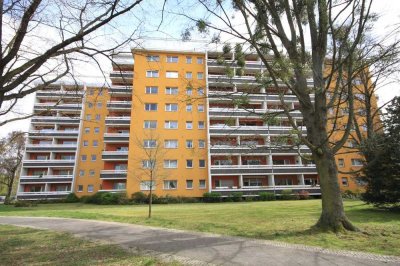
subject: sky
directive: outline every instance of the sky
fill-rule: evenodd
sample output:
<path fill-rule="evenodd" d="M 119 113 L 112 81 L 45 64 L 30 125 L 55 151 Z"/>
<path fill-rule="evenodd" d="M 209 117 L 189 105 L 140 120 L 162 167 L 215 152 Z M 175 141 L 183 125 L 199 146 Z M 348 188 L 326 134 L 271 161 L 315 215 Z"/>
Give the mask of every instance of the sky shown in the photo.
<path fill-rule="evenodd" d="M 131 32 L 133 27 L 137 27 L 139 36 L 145 38 L 148 45 L 160 43 L 160 39 L 180 39 L 182 30 L 191 23 L 186 19 L 174 13 L 181 9 L 180 3 L 188 3 L 180 0 L 169 1 L 164 10 L 164 16 L 161 16 L 162 12 L 163 0 L 156 0 L 152 1 L 148 1 L 132 14 L 128 17 L 122 18 L 117 22 L 119 31 L 115 34 L 121 37 L 126 32 Z M 377 35 L 383 35 L 389 27 L 400 23 L 400 0 L 376 0 L 372 8 L 373 11 L 379 14 L 380 18 L 374 25 L 373 33 Z M 103 83 L 104 80 L 99 68 L 92 63 L 80 63 L 76 68 L 76 76 L 83 81 L 87 81 L 93 83 Z M 379 101 L 378 104 L 381 105 L 391 99 L 395 96 L 400 95 L 400 75 L 397 75 L 397 81 L 378 90 Z M 20 113 L 29 114 L 33 111 L 34 95 L 33 93 L 18 102 L 12 113 L 11 112 L 7 117 L 1 116 L 0 121 L 12 117 Z M 29 131 L 29 119 L 6 124 L 0 128 L 0 137 L 3 137 L 13 130 Z M 107 76 L 111 68 L 111 64 L 106 58 L 99 58 L 104 72 Z M 189 10 L 198 16 L 200 11 L 197 6 L 186 6 L 185 12 Z M 165 48 L 169 47 L 175 47 L 180 42 L 161 41 Z M 197 34 L 193 36 L 198 40 L 208 41 L 210 37 Z M 104 40 L 97 39 L 98 45 L 108 42 Z M 131 43 L 130 46 L 135 47 L 139 43 Z M 153 38 L 159 40 L 154 42 Z M 45 32 L 47 34 L 54 34 Z"/>

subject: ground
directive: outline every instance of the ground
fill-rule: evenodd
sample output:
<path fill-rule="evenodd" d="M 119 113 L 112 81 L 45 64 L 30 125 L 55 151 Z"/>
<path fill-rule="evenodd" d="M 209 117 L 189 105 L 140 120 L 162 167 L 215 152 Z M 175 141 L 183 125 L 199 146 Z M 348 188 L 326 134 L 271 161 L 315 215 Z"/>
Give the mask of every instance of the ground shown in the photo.
<path fill-rule="evenodd" d="M 42 204 L 37 207 L 27 208 L 17 208 L 10 206 L 0 206 L 0 215 L 9 216 L 37 216 L 64 217 L 90 219 L 156 226 L 222 234 L 226 235 L 239 236 L 318 246 L 328 248 L 360 251 L 400 256 L 400 213 L 392 213 L 375 209 L 359 201 L 345 201 L 346 213 L 352 222 L 361 229 L 361 232 L 352 232 L 337 234 L 312 231 L 308 229 L 318 220 L 321 209 L 321 200 L 307 200 L 303 201 L 246 202 L 239 203 L 197 204 L 187 204 L 153 205 L 153 218 L 147 220 L 147 206 L 143 205 L 125 206 L 104 206 L 81 204 Z"/>
<path fill-rule="evenodd" d="M 144 265 L 148 266 L 153 265 L 178 265 L 174 263 L 167 264 L 148 256 L 133 255 L 120 247 L 116 245 L 105 244 L 96 242 L 92 242 L 78 238 L 66 233 L 60 233 L 43 230 L 24 228 L 6 225 L 0 225 L 0 256 L 1 258 L 0 265 L 34 265 L 53 264 L 56 260 L 58 265 Z"/>

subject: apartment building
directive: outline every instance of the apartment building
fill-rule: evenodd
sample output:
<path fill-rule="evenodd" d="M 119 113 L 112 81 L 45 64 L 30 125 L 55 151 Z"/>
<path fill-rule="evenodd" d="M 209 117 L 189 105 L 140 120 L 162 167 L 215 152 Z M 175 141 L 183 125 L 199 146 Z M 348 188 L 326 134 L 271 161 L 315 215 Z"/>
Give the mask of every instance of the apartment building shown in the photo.
<path fill-rule="evenodd" d="M 304 159 L 311 153 L 307 146 L 293 147 L 292 128 L 283 114 L 272 122 L 265 118 L 265 114 L 281 110 L 282 106 L 278 94 L 286 87 L 261 87 L 255 77 L 266 69 L 256 54 L 246 54 L 244 72 L 239 74 L 234 61 L 234 53 L 223 53 L 217 50 L 196 50 L 134 49 L 128 53 L 122 53 L 115 57 L 110 78 L 113 84 L 109 87 L 90 85 L 74 85 L 56 84 L 36 93 L 34 109 L 35 115 L 32 119 L 22 168 L 17 197 L 21 199 L 59 199 L 74 191 L 79 196 L 90 195 L 99 191 L 124 192 L 129 196 L 138 191 L 147 192 L 151 187 L 158 196 L 166 195 L 200 197 L 206 192 L 213 191 L 228 195 L 233 192 L 241 192 L 248 197 L 264 191 L 278 193 L 288 188 L 295 192 L 306 190 L 312 195 L 320 195 L 318 175 L 313 161 Z M 339 168 L 344 171 L 354 169 L 362 158 L 348 154 L 337 156 Z M 341 189 L 358 189 L 361 185 L 349 176 L 340 175 Z M 287 92 L 283 99 L 295 110 L 299 104 L 295 96 Z M 233 72 L 231 76 L 226 75 L 226 67 L 219 63 L 221 56 L 232 65 Z M 302 125 L 302 114 L 293 110 L 292 115 L 297 125 Z M 149 175 L 152 168 L 154 176 Z M 303 126 L 303 134 L 307 133 Z"/>

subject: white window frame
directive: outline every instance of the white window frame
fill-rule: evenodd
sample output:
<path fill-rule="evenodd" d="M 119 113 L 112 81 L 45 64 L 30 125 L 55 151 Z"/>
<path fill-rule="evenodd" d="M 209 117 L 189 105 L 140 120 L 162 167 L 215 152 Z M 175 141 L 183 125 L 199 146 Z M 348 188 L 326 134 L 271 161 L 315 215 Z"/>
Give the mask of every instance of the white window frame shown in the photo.
<path fill-rule="evenodd" d="M 198 88 L 197 90 L 197 94 L 201 96 L 204 96 L 204 88 Z"/>
<path fill-rule="evenodd" d="M 94 192 L 94 185 L 88 185 L 87 190 L 89 193 Z"/>
<path fill-rule="evenodd" d="M 204 61 L 202 57 L 197 57 L 197 64 L 203 64 Z"/>
<path fill-rule="evenodd" d="M 178 63 L 179 61 L 179 57 L 177 56 L 167 56 L 166 58 L 166 62 L 169 63 Z"/>
<path fill-rule="evenodd" d="M 193 89 L 191 88 L 186 88 L 186 95 L 193 95 Z"/>
<path fill-rule="evenodd" d="M 203 104 L 199 104 L 197 107 L 197 111 L 200 112 L 204 112 L 205 110 L 205 106 Z"/>
<path fill-rule="evenodd" d="M 144 111 L 152 112 L 156 112 L 158 109 L 158 104 L 156 103 L 145 103 L 144 109 L 146 110 Z M 155 105 L 155 109 L 152 109 L 152 107 L 154 107 Z"/>
<path fill-rule="evenodd" d="M 198 121 L 198 129 L 205 129 L 205 122 L 203 121 Z"/>
<path fill-rule="evenodd" d="M 142 169 L 154 169 L 155 167 L 155 161 L 153 160 L 142 160 Z"/>
<path fill-rule="evenodd" d="M 178 121 L 174 120 L 166 120 L 164 124 L 164 128 L 167 129 L 178 129 Z M 176 125 L 176 127 L 172 127 L 172 125 Z"/>
<path fill-rule="evenodd" d="M 205 168 L 206 166 L 206 160 L 204 159 L 199 159 L 199 164 L 199 168 Z M 204 163 L 204 167 L 203 165 L 202 167 L 200 162 L 203 161 Z"/>
<path fill-rule="evenodd" d="M 192 112 L 193 107 L 192 104 L 187 104 L 186 107 L 186 112 Z"/>
<path fill-rule="evenodd" d="M 177 71 L 166 71 L 166 73 L 165 77 L 167 78 L 174 79 L 178 79 L 179 77 L 179 72 Z"/>
<path fill-rule="evenodd" d="M 140 184 L 140 190 L 142 191 L 146 191 L 150 190 L 151 187 L 153 191 L 154 190 L 156 189 L 156 185 L 155 181 L 141 181 Z"/>
<path fill-rule="evenodd" d="M 159 62 L 160 60 L 160 56 L 158 55 L 147 55 L 146 58 L 147 62 Z"/>
<path fill-rule="evenodd" d="M 178 87 L 166 87 L 165 92 L 166 95 L 178 95 Z"/>
<path fill-rule="evenodd" d="M 204 179 L 200 179 L 199 182 L 199 189 L 206 189 L 206 180 Z M 204 182 L 204 186 L 203 187 L 202 182 Z"/>
<path fill-rule="evenodd" d="M 165 111 L 168 112 L 177 112 L 178 110 L 178 104 L 176 103 L 166 103 L 165 106 Z"/>
<path fill-rule="evenodd" d="M 186 121 L 186 129 L 190 129 L 189 130 L 193 129 L 193 121 Z"/>
<path fill-rule="evenodd" d="M 195 148 L 194 147 L 194 145 L 193 140 L 189 139 L 185 141 L 186 144 L 186 148 L 191 149 Z"/>
<path fill-rule="evenodd" d="M 198 140 L 198 146 L 201 150 L 202 149 L 206 148 L 205 140 Z"/>
<path fill-rule="evenodd" d="M 145 94 L 151 94 L 155 95 L 153 94 L 158 94 L 158 87 L 156 86 L 146 86 L 145 89 Z"/>
<path fill-rule="evenodd" d="M 144 125 L 143 125 L 145 129 L 156 129 L 157 127 L 157 121 L 155 120 L 145 120 L 144 123 Z M 155 125 L 155 127 L 152 127 L 152 125 Z"/>
<path fill-rule="evenodd" d="M 191 64 L 192 62 L 192 56 L 186 56 L 186 64 Z"/>
<path fill-rule="evenodd" d="M 193 76 L 192 72 L 186 72 L 185 74 L 185 78 L 188 79 L 192 79 L 193 77 Z"/>
<path fill-rule="evenodd" d="M 147 70 L 146 73 L 146 77 L 149 78 L 159 78 L 159 71 L 157 70 Z"/>
<path fill-rule="evenodd" d="M 164 168 L 169 169 L 174 169 L 178 168 L 178 160 L 164 160 Z"/>
<path fill-rule="evenodd" d="M 186 168 L 193 168 L 193 159 L 186 159 Z M 191 165 L 189 167 L 189 161 Z"/>
<path fill-rule="evenodd" d="M 191 179 L 187 179 L 186 182 L 186 189 L 193 189 L 193 180 Z M 188 186 L 189 182 L 191 184 L 192 185 Z"/>
<path fill-rule="evenodd" d="M 144 139 L 143 142 L 143 147 L 146 148 L 153 149 L 151 148 L 156 148 L 157 146 L 157 141 L 153 139 Z"/>
<path fill-rule="evenodd" d="M 360 159 L 353 158 L 352 160 L 351 158 L 351 162 L 352 166 L 363 166 L 363 161 Z M 356 164 L 354 163 L 357 162 Z"/>
<path fill-rule="evenodd" d="M 166 190 L 176 190 L 177 188 L 178 181 L 176 180 L 164 180 L 163 185 L 163 189 Z M 171 184 L 175 184 L 172 186 L 171 188 Z"/>
<path fill-rule="evenodd" d="M 164 148 L 169 149 L 177 149 L 178 147 L 178 140 L 174 140 L 170 139 L 168 140 L 164 140 Z"/>

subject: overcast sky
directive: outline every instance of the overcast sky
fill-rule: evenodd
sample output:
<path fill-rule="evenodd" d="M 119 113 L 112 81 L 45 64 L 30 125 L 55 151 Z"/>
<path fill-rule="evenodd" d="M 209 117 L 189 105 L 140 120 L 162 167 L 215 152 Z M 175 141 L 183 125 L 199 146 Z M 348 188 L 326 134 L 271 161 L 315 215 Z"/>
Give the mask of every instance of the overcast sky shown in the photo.
<path fill-rule="evenodd" d="M 142 19 L 152 17 L 153 19 L 144 24 L 141 33 L 143 36 L 162 38 L 175 38 L 179 39 L 183 28 L 188 23 L 172 14 L 166 14 L 163 23 L 159 28 L 162 0 L 149 1 L 140 11 L 140 16 Z M 390 26 L 400 23 L 400 0 L 375 0 L 373 11 L 379 14 L 380 18 L 375 24 L 374 33 L 378 35 L 384 34 Z M 378 91 L 379 101 L 379 105 L 388 101 L 397 95 L 400 95 L 400 82 L 397 82 L 383 88 Z M 82 80 L 88 80 L 92 82 L 98 81 L 103 82 L 101 75 L 96 67 L 87 65 L 82 65 L 78 71 Z M 0 128 L 0 137 L 4 136 L 11 131 L 17 130 L 28 131 L 30 120 L 25 120 L 7 124 Z M 15 113 L 23 113 L 27 114 L 31 113 L 33 109 L 34 95 L 32 94 L 19 101 L 14 110 Z M 104 61 L 105 68 L 108 72 L 112 69 L 109 61 Z M 132 27 L 130 23 L 125 24 L 120 27 Z M 173 2 L 168 10 L 173 10 L 175 5 Z M 14 115 L 10 113 L 9 117 Z M 0 120 L 4 120 L 3 116 Z"/>

